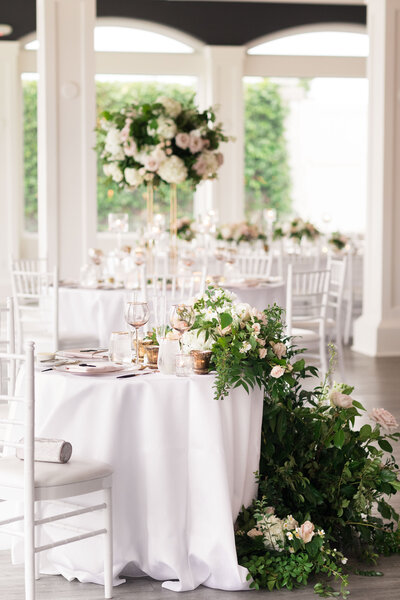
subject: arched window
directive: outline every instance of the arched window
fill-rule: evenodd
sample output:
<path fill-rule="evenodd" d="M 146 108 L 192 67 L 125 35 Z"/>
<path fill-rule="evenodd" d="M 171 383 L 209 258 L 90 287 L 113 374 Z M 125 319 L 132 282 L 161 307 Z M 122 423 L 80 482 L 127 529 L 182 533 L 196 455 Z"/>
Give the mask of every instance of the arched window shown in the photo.
<path fill-rule="evenodd" d="M 202 45 L 199 41 L 179 31 L 152 23 L 126 19 L 102 18 L 97 20 L 94 35 L 95 51 L 99 53 L 96 59 L 96 89 L 98 110 L 118 110 L 127 103 L 143 100 L 154 101 L 161 95 L 173 96 L 182 101 L 188 101 L 196 95 L 198 69 L 197 54 Z M 32 58 L 33 52 L 38 49 L 38 42 L 33 34 L 20 41 L 26 51 L 22 69 L 22 82 L 24 94 L 24 113 L 25 229 L 31 232 L 37 232 L 36 88 L 37 76 Z M 125 191 L 107 181 L 99 163 L 97 192 L 98 224 L 99 232 L 107 229 L 107 213 L 126 211 L 135 219 L 135 230 L 144 216 L 142 191 Z M 189 186 L 181 185 L 179 209 L 187 215 L 193 210 L 193 193 Z M 167 204 L 167 191 L 161 188 L 155 192 L 155 209 L 164 210 Z M 168 60 L 162 60 L 160 55 L 168 54 Z M 128 55 L 141 55 L 139 60 Z"/>
<path fill-rule="evenodd" d="M 368 54 L 368 36 L 362 28 L 335 32 L 332 27 L 321 25 L 318 32 L 315 27 L 300 28 L 253 41 L 247 49 L 245 87 L 246 132 L 245 141 L 246 181 L 246 211 L 249 216 L 268 206 L 276 208 L 284 218 L 291 214 L 297 214 L 312 221 L 323 230 L 334 230 L 344 226 L 350 232 L 364 232 L 366 217 L 366 164 L 368 85 L 365 73 L 365 58 Z"/>
<path fill-rule="evenodd" d="M 261 43 L 257 43 L 247 50 L 249 55 L 312 56 L 331 56 L 354 57 L 367 57 L 369 53 L 369 40 L 368 36 L 365 32 L 339 31 L 305 31 L 301 33 L 292 33 L 288 30 L 283 36 L 281 32 L 278 38 L 271 36 L 268 40 Z"/>

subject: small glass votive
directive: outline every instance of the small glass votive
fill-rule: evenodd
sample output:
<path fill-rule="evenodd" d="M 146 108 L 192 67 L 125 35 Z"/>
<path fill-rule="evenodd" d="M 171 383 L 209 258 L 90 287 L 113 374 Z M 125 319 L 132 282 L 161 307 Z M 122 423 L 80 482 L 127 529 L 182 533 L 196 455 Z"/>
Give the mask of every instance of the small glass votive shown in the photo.
<path fill-rule="evenodd" d="M 176 355 L 176 375 L 180 377 L 186 377 L 192 375 L 192 360 L 191 356 L 187 354 L 180 353 Z"/>
<path fill-rule="evenodd" d="M 130 332 L 122 331 L 124 332 L 112 332 L 110 337 L 109 348 L 109 352 L 108 356 L 110 361 L 117 364 L 131 364 L 132 360 L 131 336 Z"/>

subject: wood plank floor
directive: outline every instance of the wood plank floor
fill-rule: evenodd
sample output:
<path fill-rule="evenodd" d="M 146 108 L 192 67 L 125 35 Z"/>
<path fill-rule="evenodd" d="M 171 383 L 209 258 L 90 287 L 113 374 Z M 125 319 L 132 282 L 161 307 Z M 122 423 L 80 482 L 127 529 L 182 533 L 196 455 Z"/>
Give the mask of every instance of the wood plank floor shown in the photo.
<path fill-rule="evenodd" d="M 345 382 L 357 386 L 353 396 L 362 402 L 368 410 L 377 407 L 383 407 L 392 412 L 400 423 L 400 358 L 374 359 L 357 354 L 347 350 L 345 354 Z M 381 560 L 377 567 L 384 572 L 384 577 L 376 578 L 351 576 L 350 581 L 351 600 L 400 600 L 400 556 L 392 556 Z M 100 600 L 103 596 L 103 587 L 92 584 L 82 584 L 75 581 L 69 582 L 60 576 L 43 576 L 37 583 L 37 600 Z M 192 592 L 187 592 L 181 597 L 187 600 L 244 600 L 248 598 L 287 600 L 302 600 L 316 598 L 311 586 L 293 592 L 281 591 L 272 593 L 263 591 L 257 592 L 224 592 L 201 587 Z M 180 595 L 161 588 L 161 582 L 146 578 L 130 579 L 124 584 L 114 589 L 114 599 L 167 600 L 178 597 Z M 8 551 L 0 551 L 0 600 L 24 600 L 23 578 L 23 567 L 19 565 L 11 566 Z M 400 497 L 393 503 L 400 511 Z M 400 462 L 400 448 L 396 448 L 396 457 Z"/>

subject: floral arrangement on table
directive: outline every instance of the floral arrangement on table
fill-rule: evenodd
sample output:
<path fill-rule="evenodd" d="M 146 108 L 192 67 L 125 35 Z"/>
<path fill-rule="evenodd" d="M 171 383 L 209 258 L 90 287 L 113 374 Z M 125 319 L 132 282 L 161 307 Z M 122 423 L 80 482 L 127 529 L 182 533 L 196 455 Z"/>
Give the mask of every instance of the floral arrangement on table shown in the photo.
<path fill-rule="evenodd" d="M 340 582 L 342 596 L 346 598 L 349 567 L 346 556 L 350 552 L 367 561 L 375 562 L 379 555 L 400 552 L 399 516 L 388 500 L 400 490 L 399 468 L 394 457 L 392 444 L 400 439 L 397 422 L 392 415 L 382 408 L 372 410 L 369 416 L 375 424 L 364 423 L 360 429 L 355 426 L 356 417 L 366 416 L 364 406 L 352 397 L 353 388 L 344 384 L 329 385 L 331 371 L 323 383 L 312 391 L 304 389 L 303 380 L 318 373 L 315 367 L 307 366 L 284 333 L 282 309 L 275 305 L 261 312 L 244 303 L 235 303 L 235 295 L 209 285 L 204 294 L 194 300 L 195 321 L 192 329 L 181 337 L 184 350 L 211 350 L 211 364 L 216 370 L 215 399 L 223 399 L 231 388 L 241 386 L 248 392 L 257 385 L 264 389 L 264 405 L 261 440 L 261 454 L 258 478 L 259 488 L 258 497 L 250 507 L 243 508 L 236 524 L 236 538 L 239 563 L 249 569 L 250 587 L 274 589 L 300 587 L 316 576 L 323 578 L 314 585 L 315 592 L 323 597 L 339 595 L 329 583 L 329 578 Z M 378 571 L 355 571 L 359 574 L 379 575 Z"/>
<path fill-rule="evenodd" d="M 237 223 L 234 223 L 223 225 L 217 229 L 216 239 L 231 242 L 252 242 L 258 240 L 266 240 L 266 236 L 260 228 L 256 224 L 252 224 L 245 222 L 241 222 Z"/>
<path fill-rule="evenodd" d="M 288 237 L 296 240 L 300 243 L 303 237 L 311 241 L 315 241 L 321 234 L 319 230 L 311 223 L 308 221 L 304 221 L 299 216 L 290 222 L 288 230 Z"/>
<path fill-rule="evenodd" d="M 103 172 L 122 187 L 134 188 L 145 182 L 152 182 L 156 185 L 161 181 L 171 184 L 180 184 L 188 179 L 194 187 L 203 180 L 214 179 L 223 161 L 223 156 L 219 150 L 220 143 L 229 139 L 223 132 L 221 123 L 217 123 L 214 111 L 210 108 L 204 111 L 197 110 L 194 105 L 184 106 L 179 102 L 171 98 L 162 96 L 155 103 L 132 104 L 117 112 L 103 111 L 97 130 L 98 139 L 97 146 L 103 165 Z"/>
<path fill-rule="evenodd" d="M 348 237 L 343 234 L 339 232 L 333 232 L 330 237 L 328 241 L 329 244 L 334 247 L 335 250 L 340 251 L 344 249 L 349 242 L 350 241 Z"/>
<path fill-rule="evenodd" d="M 178 238 L 187 241 L 191 241 L 195 238 L 196 234 L 194 227 L 194 220 L 187 217 L 183 217 L 177 220 L 177 234 Z"/>

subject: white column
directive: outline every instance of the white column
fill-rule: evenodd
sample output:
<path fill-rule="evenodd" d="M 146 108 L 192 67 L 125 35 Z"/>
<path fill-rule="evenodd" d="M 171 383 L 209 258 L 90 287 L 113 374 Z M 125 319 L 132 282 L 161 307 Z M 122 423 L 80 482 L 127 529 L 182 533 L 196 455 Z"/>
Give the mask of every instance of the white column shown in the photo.
<path fill-rule="evenodd" d="M 2 297 L 11 291 L 9 269 L 10 257 L 18 258 L 23 209 L 23 160 L 22 123 L 23 119 L 22 98 L 22 90 L 19 69 L 19 42 L 4 41 L 0 42 L 0 216 L 0 292 Z"/>
<path fill-rule="evenodd" d="M 88 247 L 94 243 L 96 231 L 96 167 L 94 126 L 96 122 L 95 93 L 94 29 L 96 10 L 96 0 L 37 0 L 38 66 L 38 173 L 39 255 L 48 257 L 50 264 L 58 264 L 62 277 L 77 277 Z"/>
<path fill-rule="evenodd" d="M 201 212 L 201 207 L 218 209 L 221 223 L 233 222 L 242 220 L 244 215 L 244 114 L 243 85 L 245 50 L 243 47 L 219 46 L 207 46 L 204 50 L 205 67 L 204 74 L 201 80 L 200 101 L 202 109 L 213 105 L 217 110 L 217 121 L 222 122 L 225 132 L 229 135 L 235 137 L 235 141 L 223 144 L 221 149 L 224 156 L 224 163 L 219 170 L 217 180 L 209 183 L 202 184 L 198 189 L 196 204 L 197 212 Z"/>
<path fill-rule="evenodd" d="M 365 354 L 379 356 L 400 355 L 400 147 L 400 18 L 400 0 L 368 0 L 368 25 L 370 40 L 370 55 L 368 63 L 369 89 L 369 143 L 367 229 L 365 257 L 363 314 L 355 324 L 354 349 Z"/>

